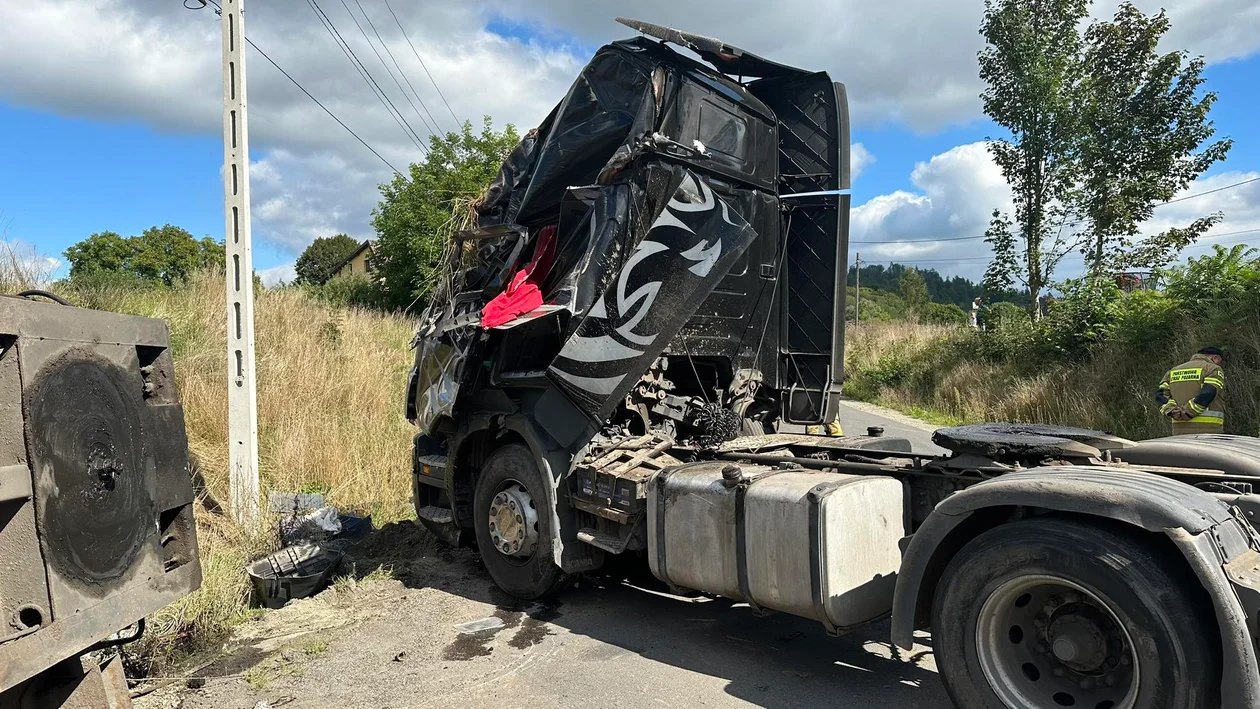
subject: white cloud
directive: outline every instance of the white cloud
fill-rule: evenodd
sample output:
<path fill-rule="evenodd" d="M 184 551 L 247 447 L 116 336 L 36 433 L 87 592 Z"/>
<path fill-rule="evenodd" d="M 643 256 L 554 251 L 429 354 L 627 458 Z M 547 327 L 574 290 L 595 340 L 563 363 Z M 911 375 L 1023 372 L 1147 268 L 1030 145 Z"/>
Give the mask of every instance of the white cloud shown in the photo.
<path fill-rule="evenodd" d="M 958 146 L 916 165 L 909 177 L 916 191 L 898 191 L 878 196 L 855 208 L 851 214 L 850 251 L 862 254 L 864 261 L 899 260 L 905 262 L 919 262 L 923 267 L 977 278 L 987 264 L 976 260 L 989 254 L 988 247 L 979 239 L 948 241 L 983 234 L 994 208 L 1010 210 L 1010 191 L 982 141 Z"/>
<path fill-rule="evenodd" d="M 910 176 L 915 191 L 899 190 L 872 198 L 851 211 L 851 252 L 861 253 L 864 262 L 898 261 L 974 279 L 981 278 L 992 250 L 981 239 L 994 209 L 1012 212 L 1011 193 L 983 142 L 961 145 L 917 164 Z M 1184 227 L 1203 216 L 1219 212 L 1224 219 L 1184 253 L 1183 258 L 1209 253 L 1212 244 L 1232 245 L 1237 243 L 1260 244 L 1260 172 L 1230 171 L 1198 179 L 1171 202 L 1156 208 L 1152 219 L 1142 225 L 1141 234 L 1153 235 L 1174 227 Z M 1081 257 L 1072 255 L 1061 265 L 1060 278 L 1080 273 Z"/>
<path fill-rule="evenodd" d="M 624 36 L 626 29 L 612 23 L 613 14 L 628 14 L 638 19 L 719 38 L 767 58 L 812 69 L 829 71 L 833 79 L 847 84 L 854 119 L 860 126 L 900 120 L 921 131 L 976 117 L 980 110 L 976 57 L 983 44 L 977 31 L 984 10 L 981 0 L 888 0 L 876 3 L 859 0 L 835 0 L 825 3 L 795 0 L 768 5 L 761 0 L 729 0 L 721 3 L 644 0 L 612 10 L 608 4 L 586 0 L 487 0 L 504 17 L 543 29 L 563 28 L 595 44 Z M 1182 48 L 1216 62 L 1246 56 L 1260 48 L 1260 7 L 1252 0 L 1137 0 L 1136 4 L 1148 14 L 1166 6 L 1174 28 L 1166 44 L 1168 48 Z M 1103 1 L 1093 8 L 1094 17 L 1109 18 L 1119 2 Z"/>
<path fill-rule="evenodd" d="M 273 287 L 282 283 L 291 283 L 296 279 L 295 262 L 291 262 L 272 267 L 256 271 L 264 286 Z"/>
<path fill-rule="evenodd" d="M 178 0 L 33 0 L 0 3 L 0 66 L 21 68 L 0 74 L 0 101 L 95 120 L 140 121 L 159 130 L 217 136 L 221 129 L 220 24 L 210 9 L 187 12 Z M 976 64 L 982 3 L 976 0 L 805 3 L 789 2 L 772 7 L 752 0 L 731 0 L 723 4 L 645 0 L 620 11 L 652 21 L 719 37 L 769 58 L 827 72 L 848 86 L 855 125 L 874 126 L 896 121 L 925 132 L 979 116 Z M 478 122 L 485 113 L 525 129 L 536 125 L 562 96 L 594 45 L 634 34 L 613 22 L 614 8 L 584 0 L 485 0 L 465 3 L 391 3 L 456 115 Z M 257 236 L 294 255 L 314 237 L 337 231 L 366 236 L 379 184 L 392 172 L 251 49 L 248 64 L 254 167 L 254 210 Z M 255 2 L 250 5 L 248 35 L 392 164 L 402 169 L 420 153 L 370 91 L 307 6 L 300 2 Z M 1168 0 L 1174 29 L 1169 42 L 1218 62 L 1247 55 L 1260 47 L 1260 6 L 1252 0 Z M 380 0 L 362 2 L 427 108 L 417 117 L 338 2 L 323 5 L 344 36 L 420 133 L 430 117 L 445 131 L 455 123 Z M 953 199 L 964 188 L 933 182 L 933 173 L 964 157 L 954 156 L 925 169 L 914 193 L 887 195 L 865 209 L 870 220 L 879 209 L 889 210 L 888 228 L 909 229 L 912 213 L 936 230 L 975 220 L 966 203 Z M 521 22 L 536 29 L 542 41 L 521 42 L 485 30 L 492 19 Z M 853 146 L 855 178 L 874 160 L 861 145 Z M 959 173 L 961 182 L 986 191 L 991 185 Z M 1157 9 L 1156 0 L 1140 0 L 1144 11 Z M 1110 14 L 1111 2 L 1094 9 L 1099 16 Z"/>
<path fill-rule="evenodd" d="M 1248 172 L 1230 171 L 1199 179 L 1168 204 L 1156 208 L 1153 218 L 1143 225 L 1142 233 L 1149 235 L 1159 233 L 1173 227 L 1185 227 L 1200 217 L 1219 212 L 1224 218 L 1203 236 L 1196 245 L 1187 249 L 1186 255 L 1195 256 L 1210 252 L 1212 244 L 1219 243 L 1227 247 L 1237 243 L 1260 244 L 1260 172 L 1254 171 Z"/>
<path fill-rule="evenodd" d="M 856 181 L 862 172 L 868 167 L 876 161 L 875 156 L 861 143 L 852 143 L 850 151 L 850 181 Z"/>
<path fill-rule="evenodd" d="M 0 239 L 0 284 L 16 284 L 26 287 L 42 287 L 51 283 L 56 273 L 64 264 L 60 259 L 40 253 L 33 245 L 17 239 Z"/>
<path fill-rule="evenodd" d="M 345 233 L 361 241 L 374 235 L 369 220 L 379 194 L 375 189 L 380 175 L 360 164 L 351 162 L 334 152 L 322 151 L 306 154 L 297 154 L 279 148 L 251 165 L 252 212 L 255 235 L 277 245 L 285 252 L 298 254 L 317 237 Z"/>
<path fill-rule="evenodd" d="M 160 130 L 218 136 L 222 130 L 220 23 L 210 8 L 190 13 L 176 0 L 35 0 L 23 3 L 0 2 L 0 65 L 22 69 L 0 73 L 0 101 L 96 120 L 139 120 Z M 584 61 L 562 46 L 549 48 L 508 39 L 485 30 L 485 17 L 476 7 L 441 3 L 392 3 L 415 46 L 450 103 L 449 111 L 380 0 L 362 1 L 394 57 L 381 53 L 391 70 L 396 59 L 424 106 L 413 111 L 341 6 L 322 4 L 343 35 L 423 139 L 428 137 L 424 122 L 435 123 L 440 133 L 456 128 L 452 113 L 479 126 L 483 115 L 527 129 L 541 121 L 564 93 Z M 251 48 L 248 60 L 255 235 L 294 256 L 315 237 L 341 231 L 360 237 L 370 233 L 370 211 L 380 197 L 376 186 L 391 179 L 391 170 Z M 390 163 L 402 170 L 422 155 L 352 67 L 306 4 L 257 2 L 250 5 L 247 35 Z"/>

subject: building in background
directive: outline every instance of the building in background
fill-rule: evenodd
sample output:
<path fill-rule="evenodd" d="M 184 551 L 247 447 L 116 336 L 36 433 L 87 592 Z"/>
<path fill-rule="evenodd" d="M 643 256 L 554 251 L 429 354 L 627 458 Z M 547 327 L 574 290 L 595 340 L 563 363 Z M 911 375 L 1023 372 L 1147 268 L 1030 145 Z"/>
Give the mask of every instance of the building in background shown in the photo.
<path fill-rule="evenodd" d="M 370 260 L 374 254 L 374 240 L 366 240 L 332 271 L 331 278 L 358 274 L 370 276 Z"/>

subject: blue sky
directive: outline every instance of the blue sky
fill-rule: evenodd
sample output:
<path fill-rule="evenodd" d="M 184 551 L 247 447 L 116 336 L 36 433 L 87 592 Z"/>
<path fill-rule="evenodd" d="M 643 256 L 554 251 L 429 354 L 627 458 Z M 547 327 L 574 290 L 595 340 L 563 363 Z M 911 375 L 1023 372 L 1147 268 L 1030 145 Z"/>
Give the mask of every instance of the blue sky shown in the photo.
<path fill-rule="evenodd" d="M 0 173 L 0 225 L 8 224 L 6 239 L 34 246 L 42 254 L 59 258 L 66 247 L 99 230 L 131 235 L 153 225 L 176 224 L 199 236 L 222 237 L 221 139 L 217 132 L 217 25 L 208 15 L 181 12 L 139 13 L 128 0 L 100 0 L 91 12 L 54 0 L 36 0 L 26 16 L 12 4 L 0 9 L 0 62 L 34 68 L 34 79 L 0 73 L 0 128 L 7 137 L 8 169 Z M 983 150 L 973 145 L 995 130 L 979 113 L 974 58 L 974 2 L 945 17 L 970 33 L 943 27 L 926 59 L 863 55 L 860 62 L 840 61 L 845 48 L 801 48 L 788 36 L 756 23 L 729 26 L 726 39 L 768 56 L 826 69 L 849 85 L 856 123 L 852 138 L 869 157 L 854 184 L 854 240 L 873 241 L 958 237 L 982 232 L 987 213 L 1007 199 Z M 377 197 L 375 185 L 390 175 L 380 164 L 258 57 L 251 56 L 251 103 L 254 129 L 256 269 L 283 276 L 302 247 L 316 236 L 343 230 L 361 239 L 371 236 L 370 211 Z M 487 113 L 527 128 L 546 114 L 595 46 L 630 32 L 597 16 L 585 17 L 561 0 L 540 0 L 527 16 L 521 8 L 488 2 L 480 10 L 450 10 L 439 19 L 415 15 L 415 44 L 427 57 L 455 111 L 465 118 Z M 1180 35 L 1193 50 L 1209 54 L 1207 86 L 1221 97 L 1212 115 L 1220 133 L 1236 140 L 1228 160 L 1212 169 L 1206 189 L 1260 174 L 1260 56 L 1255 37 L 1216 36 L 1194 29 L 1229 9 L 1230 0 L 1191 2 L 1179 14 L 1171 8 L 1173 22 L 1190 28 Z M 311 15 L 270 15 L 258 10 L 250 34 L 321 97 L 333 99 L 334 109 L 396 163 L 416 158 L 370 99 Z M 133 29 L 163 51 L 142 47 L 99 59 L 106 69 L 117 69 L 117 95 L 100 91 L 71 60 L 63 66 L 12 41 L 5 49 L 5 25 L 42 33 L 51 24 L 76 22 Z M 1152 229 L 1228 207 L 1220 233 L 1260 227 L 1260 183 L 1168 207 Z M 983 270 L 981 242 L 862 247 L 864 258 L 904 260 L 975 278 Z M 75 46 L 70 32 L 59 40 L 91 66 L 93 46 Z M 882 31 L 916 37 L 928 27 L 884 25 Z M 174 45 L 188 54 L 182 64 L 168 53 Z M 43 40 L 55 49 L 58 35 Z"/>

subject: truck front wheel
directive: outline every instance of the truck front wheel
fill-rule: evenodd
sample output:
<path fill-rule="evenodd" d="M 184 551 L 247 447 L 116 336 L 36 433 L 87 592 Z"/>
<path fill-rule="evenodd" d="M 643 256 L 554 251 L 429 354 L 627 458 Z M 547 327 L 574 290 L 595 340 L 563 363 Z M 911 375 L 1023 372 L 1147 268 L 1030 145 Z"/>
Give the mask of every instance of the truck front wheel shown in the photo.
<path fill-rule="evenodd" d="M 961 550 L 949 564 L 937 589 L 933 611 L 934 653 L 949 695 L 960 709 L 1057 709 L 1062 706 L 1089 709 L 1167 709 L 1217 706 L 1214 688 L 1219 685 L 1219 641 L 1207 597 L 1187 570 L 1175 570 L 1153 549 L 1134 536 L 1071 520 L 1044 518 L 1006 524 L 982 534 Z"/>
<path fill-rule="evenodd" d="M 475 530 L 478 547 L 488 572 L 497 586 L 510 595 L 527 600 L 538 599 L 559 589 L 565 576 L 552 560 L 552 537 L 544 502 L 542 476 L 528 447 L 512 443 L 496 451 L 485 462 L 476 483 L 474 499 Z"/>

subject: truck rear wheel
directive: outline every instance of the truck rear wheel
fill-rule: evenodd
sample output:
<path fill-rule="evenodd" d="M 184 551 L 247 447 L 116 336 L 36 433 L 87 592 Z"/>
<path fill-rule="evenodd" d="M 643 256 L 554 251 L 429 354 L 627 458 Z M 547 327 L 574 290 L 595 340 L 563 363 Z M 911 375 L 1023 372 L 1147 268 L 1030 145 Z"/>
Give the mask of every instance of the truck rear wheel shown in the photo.
<path fill-rule="evenodd" d="M 1109 529 L 1063 519 L 1034 519 L 1006 524 L 982 534 L 961 550 L 949 564 L 937 589 L 933 611 L 934 653 L 949 695 L 960 709 L 1057 709 L 1062 706 L 1089 709 L 1167 709 L 1216 706 L 1214 689 L 1219 683 L 1219 643 L 1209 601 L 1188 572 L 1170 570 L 1142 540 Z"/>
<path fill-rule="evenodd" d="M 527 600 L 539 599 L 558 590 L 566 577 L 552 559 L 552 538 L 547 512 L 544 508 L 543 481 L 531 451 L 525 445 L 511 444 L 496 451 L 485 462 L 476 483 L 474 499 L 474 525 L 478 547 L 489 574 L 498 587 L 512 596 Z"/>

